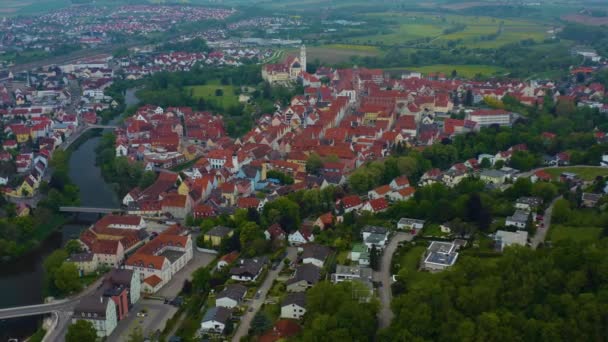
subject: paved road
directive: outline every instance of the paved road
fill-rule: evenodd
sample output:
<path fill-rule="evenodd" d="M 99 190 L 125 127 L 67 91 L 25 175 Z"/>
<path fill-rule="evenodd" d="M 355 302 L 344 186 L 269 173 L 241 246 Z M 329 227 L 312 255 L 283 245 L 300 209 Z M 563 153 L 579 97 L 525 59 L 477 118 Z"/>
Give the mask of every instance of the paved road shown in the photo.
<path fill-rule="evenodd" d="M 531 242 L 531 248 L 535 249 L 542 243 L 545 241 L 549 229 L 550 229 L 552 213 L 553 208 L 556 201 L 562 198 L 561 195 L 553 200 L 549 206 L 545 211 L 543 219 L 543 227 L 537 229 L 536 234 L 532 237 Z"/>
<path fill-rule="evenodd" d="M 277 278 L 280 272 L 284 268 L 284 263 L 281 261 L 276 270 L 270 270 L 259 289 L 261 292 L 260 298 L 252 300 L 249 306 L 253 308 L 252 313 L 248 309 L 242 317 L 241 321 L 232 339 L 233 342 L 238 342 L 247 335 L 253 318 L 260 308 L 266 299 L 268 293 L 273 283 Z M 297 247 L 288 247 L 287 251 L 288 253 L 286 258 L 289 258 L 292 262 L 297 258 Z"/>
<path fill-rule="evenodd" d="M 394 315 L 393 314 L 390 307 L 392 295 L 391 286 L 391 260 L 400 242 L 407 241 L 411 241 L 415 235 L 403 232 L 399 232 L 394 235 L 385 249 L 382 258 L 380 272 L 374 272 L 374 277 L 375 281 L 379 281 L 383 284 L 378 290 L 381 304 L 381 308 L 378 314 L 379 326 L 381 328 L 388 327 Z"/>

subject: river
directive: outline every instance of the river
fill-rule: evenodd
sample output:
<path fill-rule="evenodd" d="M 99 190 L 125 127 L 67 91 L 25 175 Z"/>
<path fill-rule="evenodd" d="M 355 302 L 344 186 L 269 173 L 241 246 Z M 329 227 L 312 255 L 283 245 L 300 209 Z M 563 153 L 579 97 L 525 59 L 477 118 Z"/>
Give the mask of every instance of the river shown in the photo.
<path fill-rule="evenodd" d="M 37 304 L 43 301 L 44 270 L 42 264 L 46 257 L 68 240 L 77 236 L 87 225 L 79 224 L 68 224 L 63 227 L 61 232 L 55 233 L 36 250 L 12 263 L 0 265 L 0 308 Z M 70 155 L 70 178 L 80 189 L 81 205 L 85 207 L 99 207 L 116 208 L 120 206 L 120 201 L 110 185 L 106 183 L 102 177 L 100 168 L 95 164 L 95 149 L 100 142 L 101 136 L 94 136 L 82 144 Z M 0 342 L 4 342 L 11 338 L 24 338 L 34 333 L 42 320 L 42 316 L 26 317 L 0 321 Z M 135 94 L 136 89 L 129 89 L 126 94 L 125 99 L 127 106 L 137 105 L 138 100 Z M 95 219 L 96 215 L 80 214 L 79 220 L 89 221 Z M 111 124 L 115 123 L 119 119 L 114 119 Z"/>

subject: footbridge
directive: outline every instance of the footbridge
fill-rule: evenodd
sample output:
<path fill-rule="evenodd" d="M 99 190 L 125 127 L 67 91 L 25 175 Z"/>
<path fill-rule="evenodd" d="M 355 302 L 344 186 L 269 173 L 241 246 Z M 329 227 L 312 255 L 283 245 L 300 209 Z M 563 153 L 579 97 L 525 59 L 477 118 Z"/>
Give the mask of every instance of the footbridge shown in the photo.
<path fill-rule="evenodd" d="M 73 213 L 88 213 L 103 214 L 120 213 L 124 212 L 124 209 L 118 208 L 109 208 L 87 207 L 77 207 L 67 206 L 63 206 L 59 208 L 60 212 Z"/>

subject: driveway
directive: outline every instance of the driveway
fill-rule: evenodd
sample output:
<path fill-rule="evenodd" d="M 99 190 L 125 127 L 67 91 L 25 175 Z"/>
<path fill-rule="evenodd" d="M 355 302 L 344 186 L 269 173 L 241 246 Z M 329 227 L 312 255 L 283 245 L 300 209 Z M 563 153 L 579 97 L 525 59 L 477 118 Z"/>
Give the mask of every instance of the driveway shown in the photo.
<path fill-rule="evenodd" d="M 382 258 L 380 271 L 374 273 L 374 280 L 382 283 L 382 286 L 377 290 L 380 298 L 381 306 L 380 310 L 378 314 L 378 319 L 380 328 L 385 328 L 389 325 L 394 315 L 393 314 L 390 306 L 392 297 L 391 284 L 391 264 L 392 258 L 400 242 L 411 241 L 414 237 L 414 235 L 403 232 L 399 232 L 394 235 L 385 249 Z"/>
<path fill-rule="evenodd" d="M 537 228 L 536 234 L 532 237 L 531 242 L 531 248 L 535 249 L 542 243 L 545 241 L 547 235 L 550 228 L 551 222 L 552 212 L 555 202 L 563 197 L 559 196 L 553 200 L 549 206 L 545 211 L 543 219 L 543 228 Z"/>
<path fill-rule="evenodd" d="M 284 265 L 282 260 L 276 270 L 269 270 L 269 271 L 264 281 L 258 290 L 260 291 L 260 298 L 252 300 L 249 306 L 254 309 L 251 313 L 248 308 L 246 312 L 242 317 L 241 321 L 232 339 L 233 342 L 239 342 L 241 338 L 247 335 L 253 318 L 265 301 L 268 293 L 273 283 L 277 278 Z M 287 247 L 287 257 L 293 262 L 297 256 L 297 247 Z"/>

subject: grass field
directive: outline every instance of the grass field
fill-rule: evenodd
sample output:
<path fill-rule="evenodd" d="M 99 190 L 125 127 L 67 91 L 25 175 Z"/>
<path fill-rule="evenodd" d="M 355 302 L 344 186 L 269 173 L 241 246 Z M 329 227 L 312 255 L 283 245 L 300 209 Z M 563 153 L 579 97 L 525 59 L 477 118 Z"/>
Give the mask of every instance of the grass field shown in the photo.
<path fill-rule="evenodd" d="M 26 1 L 18 0 L 2 0 L 0 3 L 0 16 L 32 15 L 39 14 L 54 10 L 60 9 L 71 5 L 71 0 L 24 0 Z"/>
<path fill-rule="evenodd" d="M 546 28 L 539 24 L 523 20 L 512 20 L 478 16 L 446 15 L 410 12 L 412 13 L 371 13 L 362 17 L 363 20 L 379 21 L 384 24 L 389 32 L 352 38 L 351 42 L 358 44 L 374 44 L 389 45 L 406 44 L 425 39 L 433 45 L 441 46 L 448 42 L 457 40 L 458 44 L 470 48 L 494 48 L 526 39 L 543 40 L 546 35 Z M 462 30 L 444 35 L 444 30 L 462 24 L 466 25 Z M 502 29 L 498 37 L 492 40 L 484 40 L 483 37 L 495 34 L 502 25 Z"/>
<path fill-rule="evenodd" d="M 576 227 L 557 225 L 550 228 L 548 239 L 554 242 L 564 240 L 584 241 L 597 240 L 602 232 L 602 228 L 598 227 Z"/>
<path fill-rule="evenodd" d="M 444 73 L 449 77 L 454 69 L 459 76 L 470 78 L 474 77 L 478 74 L 485 76 L 491 76 L 499 74 L 503 74 L 507 72 L 504 68 L 486 65 L 450 65 L 439 64 L 435 65 L 416 67 L 390 68 L 389 71 L 397 74 L 404 71 L 417 71 L 424 74 L 433 73 Z"/>
<path fill-rule="evenodd" d="M 191 90 L 193 97 L 197 98 L 202 98 L 206 101 L 214 102 L 216 104 L 221 106 L 225 109 L 233 107 L 239 104 L 237 95 L 235 95 L 235 91 L 234 86 L 230 85 L 220 85 L 219 82 L 210 84 L 193 86 L 187 87 L 187 89 Z M 222 90 L 223 94 L 222 96 L 216 96 L 216 92 L 219 88 Z"/>
<path fill-rule="evenodd" d="M 594 180 L 598 176 L 608 176 L 608 168 L 601 167 L 597 167 L 579 166 L 581 167 L 574 166 L 569 167 L 549 168 L 543 169 L 548 173 L 555 178 L 557 178 L 564 172 L 569 172 L 577 174 L 580 178 L 586 181 L 590 181 Z"/>
<path fill-rule="evenodd" d="M 313 61 L 317 59 L 323 63 L 332 64 L 346 62 L 348 62 L 352 56 L 369 57 L 377 56 L 381 53 L 376 47 L 352 45 L 333 44 L 331 45 L 327 45 L 307 47 L 307 57 L 309 61 Z"/>

